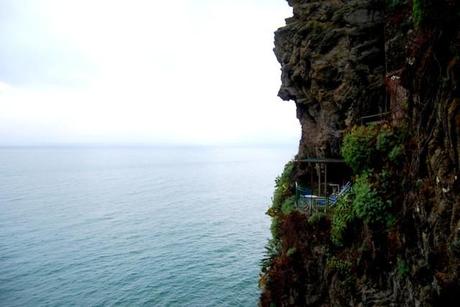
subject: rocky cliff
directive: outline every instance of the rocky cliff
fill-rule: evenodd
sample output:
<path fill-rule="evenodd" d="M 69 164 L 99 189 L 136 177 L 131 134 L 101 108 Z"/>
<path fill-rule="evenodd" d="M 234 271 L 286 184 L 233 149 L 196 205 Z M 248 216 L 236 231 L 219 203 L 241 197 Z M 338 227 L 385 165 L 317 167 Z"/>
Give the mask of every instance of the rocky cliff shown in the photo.
<path fill-rule="evenodd" d="M 328 177 L 330 181 L 351 180 L 354 188 L 336 204 L 324 210 L 300 210 L 295 197 L 296 183 L 313 184 L 308 179 L 318 175 L 317 165 L 288 162 L 283 173 L 277 180 L 273 203 L 268 213 L 272 218 L 272 238 L 267 245 L 267 256 L 262 262 L 261 289 L 261 306 L 394 306 L 398 305 L 447 306 L 458 304 L 460 297 L 460 155 L 460 2 L 456 0 L 321 0 L 287 0 L 294 13 L 275 34 L 275 54 L 281 66 L 281 85 L 279 96 L 296 104 L 302 131 L 297 160 L 308 158 L 344 159 L 346 163 L 328 166 Z"/>

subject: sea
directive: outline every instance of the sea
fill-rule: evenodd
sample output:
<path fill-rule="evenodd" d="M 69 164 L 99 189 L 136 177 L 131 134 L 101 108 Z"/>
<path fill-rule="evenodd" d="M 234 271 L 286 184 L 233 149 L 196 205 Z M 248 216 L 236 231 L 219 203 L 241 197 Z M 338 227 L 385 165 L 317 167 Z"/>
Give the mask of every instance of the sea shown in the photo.
<path fill-rule="evenodd" d="M 264 247 L 269 236 L 269 218 L 265 213 L 270 204 L 275 178 L 282 170 L 284 164 L 295 155 L 296 145 L 280 146 L 231 146 L 97 147 L 0 147 L 0 306 L 256 306 L 260 292 L 258 287 L 259 263 L 264 254 Z"/>

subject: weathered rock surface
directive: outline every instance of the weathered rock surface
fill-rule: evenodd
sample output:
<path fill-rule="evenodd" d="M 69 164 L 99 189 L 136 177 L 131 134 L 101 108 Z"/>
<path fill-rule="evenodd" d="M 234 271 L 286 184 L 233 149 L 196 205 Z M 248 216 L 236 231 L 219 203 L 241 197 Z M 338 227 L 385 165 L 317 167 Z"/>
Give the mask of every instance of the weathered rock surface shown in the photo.
<path fill-rule="evenodd" d="M 279 96 L 284 100 L 294 100 L 302 130 L 298 157 L 340 157 L 340 149 L 344 132 L 359 124 L 362 116 L 388 111 L 392 114 L 387 124 L 406 131 L 409 136 L 404 145 L 406 156 L 398 170 L 387 170 L 402 193 L 387 195 L 387 200 L 393 204 L 392 212 L 397 218 L 393 227 L 376 229 L 364 222 L 357 222 L 349 232 L 344 245 L 340 247 L 332 245 L 330 237 L 330 221 L 327 217 L 314 224 L 308 222 L 309 216 L 295 211 L 280 217 L 280 251 L 263 277 L 261 305 L 295 306 L 457 306 L 460 301 L 460 48 L 460 2 L 455 0 L 421 1 L 310 0 L 287 0 L 293 11 L 293 17 L 286 19 L 286 26 L 275 32 L 275 54 L 281 65 L 281 85 Z M 295 180 L 313 170 L 294 168 L 290 184 L 292 190 Z M 342 261 L 331 266 L 331 257 Z M 423 18 L 418 21 L 418 12 Z"/>
<path fill-rule="evenodd" d="M 360 116 L 373 113 L 385 109 L 384 78 L 385 74 L 384 51 L 384 29 L 383 6 L 374 1 L 364 1 L 360 0 L 346 1 L 325 0 L 327 1 L 288 1 L 293 6 L 294 16 L 286 20 L 286 26 L 278 30 L 275 35 L 275 53 L 282 67 L 282 85 L 278 95 L 285 100 L 293 100 L 297 105 L 297 115 L 302 125 L 302 135 L 299 156 L 338 156 L 342 129 L 358 120 Z"/>

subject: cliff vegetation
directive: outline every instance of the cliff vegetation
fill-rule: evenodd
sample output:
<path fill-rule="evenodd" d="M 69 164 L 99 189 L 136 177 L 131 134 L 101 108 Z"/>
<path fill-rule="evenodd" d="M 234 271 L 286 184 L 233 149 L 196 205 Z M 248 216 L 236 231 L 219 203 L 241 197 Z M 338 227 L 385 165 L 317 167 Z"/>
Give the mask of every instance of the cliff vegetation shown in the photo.
<path fill-rule="evenodd" d="M 272 205 L 267 213 L 272 219 L 272 238 L 267 244 L 266 258 L 262 261 L 260 306 L 455 306 L 460 300 L 460 173 L 460 2 L 455 0 L 353 0 L 347 1 L 325 0 L 287 0 L 294 13 L 275 34 L 275 54 L 281 66 L 281 99 L 295 102 L 302 132 L 298 153 L 294 161 L 290 161 L 277 179 Z M 328 182 L 341 183 L 352 182 L 352 188 L 335 202 L 326 206 L 299 207 L 298 186 L 309 186 L 313 193 L 328 193 Z M 311 159 L 343 159 L 344 163 L 329 164 L 326 169 Z M 321 176 L 326 176 L 328 181 L 321 187 Z"/>

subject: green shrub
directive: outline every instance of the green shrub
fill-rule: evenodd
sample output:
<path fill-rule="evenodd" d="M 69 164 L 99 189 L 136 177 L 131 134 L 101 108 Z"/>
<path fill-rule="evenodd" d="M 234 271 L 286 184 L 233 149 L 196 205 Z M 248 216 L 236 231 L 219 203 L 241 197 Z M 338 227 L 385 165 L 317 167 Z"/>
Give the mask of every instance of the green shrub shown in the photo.
<path fill-rule="evenodd" d="M 326 214 L 323 212 L 319 211 L 315 211 L 313 214 L 312 213 L 308 219 L 308 223 L 312 225 L 318 224 L 320 221 L 326 218 Z"/>
<path fill-rule="evenodd" d="M 281 251 L 280 232 L 281 214 L 287 215 L 295 209 L 295 195 L 293 195 L 292 175 L 294 168 L 294 164 L 292 160 L 285 165 L 282 174 L 275 179 L 275 189 L 272 201 L 272 206 L 268 209 L 267 214 L 272 217 L 270 229 L 272 237 L 265 246 L 265 255 L 260 263 L 262 273 L 267 273 L 275 258 L 280 255 Z"/>
<path fill-rule="evenodd" d="M 385 218 L 386 227 L 389 228 L 391 228 L 395 226 L 397 222 L 397 218 L 392 214 L 387 213 L 386 217 Z"/>
<path fill-rule="evenodd" d="M 260 262 L 261 270 L 263 273 L 267 272 L 269 267 L 271 266 L 273 259 L 279 255 L 280 253 L 281 247 L 279 241 L 278 241 L 271 239 L 270 241 L 269 239 L 265 247 L 265 254 L 263 258 Z"/>
<path fill-rule="evenodd" d="M 393 173 L 389 171 L 391 170 L 386 169 L 382 169 L 382 170 L 377 176 L 382 183 L 380 187 L 385 189 L 384 193 L 385 192 L 387 187 L 386 184 L 390 182 L 393 176 Z"/>
<path fill-rule="evenodd" d="M 385 152 L 391 150 L 395 141 L 395 137 L 393 131 L 387 127 L 383 127 L 378 133 L 376 139 L 376 147 L 378 151 Z"/>
<path fill-rule="evenodd" d="M 404 153 L 404 148 L 403 144 L 407 137 L 403 130 L 393 128 L 384 124 L 383 126 L 358 126 L 353 128 L 351 132 L 345 135 L 341 149 L 342 155 L 345 161 L 353 170 L 357 175 L 371 168 L 380 167 L 389 161 L 395 164 L 399 164 Z"/>
<path fill-rule="evenodd" d="M 278 218 L 276 217 L 274 218 L 272 218 L 272 220 L 270 228 L 273 240 L 279 240 L 279 231 L 280 223 Z"/>
<path fill-rule="evenodd" d="M 355 173 L 359 173 L 368 168 L 372 163 L 372 159 L 376 152 L 375 140 L 378 133 L 376 126 L 355 126 L 344 138 L 341 150 L 342 155 L 346 163 L 352 168 Z"/>
<path fill-rule="evenodd" d="M 289 258 L 291 256 L 297 251 L 295 247 L 292 247 L 288 249 L 286 253 L 286 254 Z"/>
<path fill-rule="evenodd" d="M 392 150 L 389 152 L 388 157 L 391 162 L 395 163 L 399 163 L 403 154 L 404 150 L 404 146 L 401 144 L 394 146 Z"/>
<path fill-rule="evenodd" d="M 423 180 L 421 179 L 417 179 L 416 184 L 416 189 L 421 189 L 421 188 L 423 185 Z"/>
<path fill-rule="evenodd" d="M 290 180 L 294 167 L 293 161 L 289 161 L 285 166 L 282 174 L 275 179 L 275 190 L 274 192 L 272 208 L 276 210 L 280 210 L 282 205 L 284 201 L 289 195 L 291 193 L 290 188 Z"/>
<path fill-rule="evenodd" d="M 271 265 L 272 261 L 280 252 L 280 213 L 289 214 L 295 207 L 295 195 L 293 196 L 293 192 L 291 188 L 291 181 L 290 181 L 294 167 L 293 161 L 289 161 L 285 166 L 282 174 L 275 179 L 275 189 L 272 201 L 272 206 L 268 209 L 267 214 L 272 217 L 270 229 L 272 236 L 272 240 L 269 240 L 265 248 L 266 252 L 265 258 L 261 262 L 262 271 L 264 272 Z"/>
<path fill-rule="evenodd" d="M 295 201 L 296 203 L 296 198 L 295 196 L 291 196 L 286 199 L 285 200 L 282 205 L 281 208 L 282 213 L 286 215 L 290 214 L 294 209 L 295 211 L 296 206 Z"/>
<path fill-rule="evenodd" d="M 410 269 L 407 263 L 402 259 L 398 257 L 397 262 L 397 270 L 399 277 L 404 278 L 408 276 L 409 276 L 410 270 Z"/>
<path fill-rule="evenodd" d="M 343 239 L 344 234 L 350 223 L 354 220 L 355 216 L 352 205 L 352 194 L 346 194 L 345 196 L 339 199 L 334 209 L 332 217 L 331 234 L 331 240 L 335 245 L 339 246 L 343 245 Z"/>
<path fill-rule="evenodd" d="M 402 143 L 404 142 L 404 135 L 398 131 L 393 130 L 387 127 L 383 127 L 379 132 L 377 136 L 376 146 L 377 150 L 382 153 L 382 157 L 387 156 L 390 161 L 394 163 L 399 163 L 404 151 L 404 147 Z"/>
<path fill-rule="evenodd" d="M 343 260 L 335 257 L 331 257 L 333 258 L 328 259 L 326 265 L 326 269 L 332 272 L 336 272 L 338 275 L 339 283 L 338 281 L 337 286 L 347 293 L 352 292 L 356 282 L 356 278 L 354 274 L 351 274 L 352 264 L 349 260 Z"/>
<path fill-rule="evenodd" d="M 326 267 L 328 270 L 337 272 L 342 276 L 347 276 L 350 272 L 352 265 L 349 261 L 339 259 L 334 256 L 334 257 L 331 258 L 327 260 Z"/>
<path fill-rule="evenodd" d="M 412 16 L 413 22 L 416 27 L 419 27 L 423 21 L 424 14 L 423 9 L 423 0 L 413 0 L 412 7 Z"/>
<path fill-rule="evenodd" d="M 356 215 L 367 223 L 385 223 L 391 217 L 388 210 L 391 205 L 389 201 L 385 202 L 380 198 L 369 182 L 369 177 L 368 173 L 364 173 L 357 177 L 354 183 L 353 188 L 354 197 L 353 202 L 353 210 Z"/>

